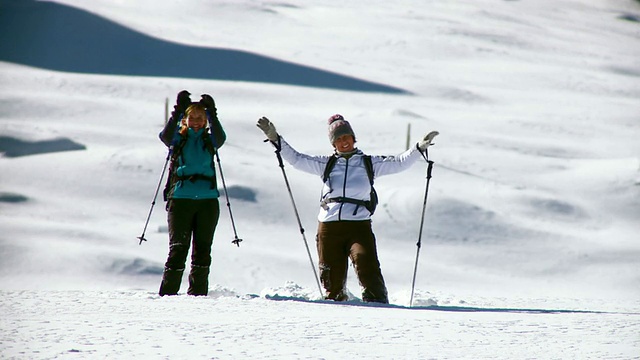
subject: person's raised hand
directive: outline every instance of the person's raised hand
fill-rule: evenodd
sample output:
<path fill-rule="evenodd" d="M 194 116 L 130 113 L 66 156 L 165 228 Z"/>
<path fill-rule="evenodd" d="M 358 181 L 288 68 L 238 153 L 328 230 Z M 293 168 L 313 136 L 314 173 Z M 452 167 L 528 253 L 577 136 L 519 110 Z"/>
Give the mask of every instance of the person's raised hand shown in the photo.
<path fill-rule="evenodd" d="M 190 94 L 187 90 L 183 90 L 178 93 L 176 101 L 176 104 L 174 108 L 177 112 L 184 113 L 186 110 L 191 104 Z"/>
<path fill-rule="evenodd" d="M 261 129 L 262 130 L 269 141 L 275 142 L 277 141 L 279 136 L 276 130 L 275 126 L 269 119 L 265 117 L 261 117 L 257 122 L 257 127 Z"/>
<path fill-rule="evenodd" d="M 424 138 L 417 143 L 417 148 L 422 152 L 426 151 L 429 146 L 434 145 L 433 140 L 440 133 L 437 131 L 431 131 L 423 137 Z"/>

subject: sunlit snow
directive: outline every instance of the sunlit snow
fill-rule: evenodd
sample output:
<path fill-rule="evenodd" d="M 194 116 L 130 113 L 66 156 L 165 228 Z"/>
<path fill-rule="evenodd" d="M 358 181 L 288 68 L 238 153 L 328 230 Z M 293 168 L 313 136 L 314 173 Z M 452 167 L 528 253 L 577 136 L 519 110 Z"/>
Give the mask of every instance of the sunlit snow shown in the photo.
<path fill-rule="evenodd" d="M 636 0 L 451 1 L 216 1 L 0 0 L 0 207 L 0 358 L 13 359 L 558 359 L 637 359 L 640 353 L 640 5 Z M 284 166 L 306 236 L 301 234 L 276 156 L 254 123 L 267 115 L 295 149 L 310 154 L 330 154 L 326 119 L 339 112 L 353 125 L 360 149 L 369 154 L 398 154 L 430 130 L 440 131 L 429 156 L 435 163 L 429 189 L 413 305 L 409 303 L 426 179 L 424 160 L 405 172 L 376 179 L 380 202 L 373 224 L 391 305 L 362 304 L 357 278 L 349 271 L 350 300 L 341 304 L 321 300 L 312 266 L 316 267 L 315 234 L 321 179 Z M 165 203 L 157 197 L 143 243 L 139 242 L 167 154 L 157 136 L 178 91 L 212 94 L 229 140 L 219 153 L 237 232 L 233 230 L 224 196 L 214 245 L 209 297 L 187 297 L 185 280 L 179 297 L 158 297 L 157 292 L 168 249 Z M 243 240 L 239 248 L 231 243 L 236 235 Z M 305 251 L 306 238 L 313 262 Z"/>

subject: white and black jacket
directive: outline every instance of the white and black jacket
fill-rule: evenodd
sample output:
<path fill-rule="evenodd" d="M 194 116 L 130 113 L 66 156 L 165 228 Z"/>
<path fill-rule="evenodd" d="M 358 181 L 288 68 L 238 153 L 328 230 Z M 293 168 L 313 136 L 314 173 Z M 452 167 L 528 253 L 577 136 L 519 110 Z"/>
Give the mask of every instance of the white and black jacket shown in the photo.
<path fill-rule="evenodd" d="M 365 155 L 362 151 L 358 150 L 348 158 L 339 157 L 322 189 L 322 200 L 341 197 L 366 201 L 370 199 L 371 187 L 363 159 Z M 281 135 L 280 140 L 280 155 L 296 169 L 322 177 L 327 163 L 331 156 L 313 156 L 300 153 L 290 146 Z M 371 214 L 365 207 L 346 202 L 330 202 L 321 207 L 317 218 L 321 222 L 344 221 L 361 221 L 370 219 Z M 409 168 L 422 156 L 416 146 L 396 156 L 371 156 L 374 178 L 379 176 L 397 173 Z"/>

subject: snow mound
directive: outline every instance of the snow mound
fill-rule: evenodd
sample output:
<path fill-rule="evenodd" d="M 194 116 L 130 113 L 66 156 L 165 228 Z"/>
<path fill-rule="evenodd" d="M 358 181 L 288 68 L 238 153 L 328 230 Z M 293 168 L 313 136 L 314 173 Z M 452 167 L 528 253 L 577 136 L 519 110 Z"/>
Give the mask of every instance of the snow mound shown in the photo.
<path fill-rule="evenodd" d="M 214 299 L 230 297 L 240 297 L 240 296 L 236 291 L 235 289 L 229 288 L 223 286 L 218 284 L 214 284 L 214 285 L 209 287 L 208 297 L 214 298 Z"/>
<path fill-rule="evenodd" d="M 410 306 L 417 307 L 422 307 L 437 306 L 438 303 L 434 295 L 426 291 L 415 290 L 413 300 L 411 304 L 411 295 L 409 291 L 404 291 L 393 294 L 389 296 L 389 300 L 391 304 L 410 307 Z"/>
<path fill-rule="evenodd" d="M 269 299 L 283 299 L 312 300 L 319 300 L 321 299 L 318 293 L 313 289 L 305 288 L 299 285 L 292 281 L 286 281 L 284 285 L 280 287 L 273 287 L 265 288 L 261 291 L 260 296 L 261 297 Z"/>

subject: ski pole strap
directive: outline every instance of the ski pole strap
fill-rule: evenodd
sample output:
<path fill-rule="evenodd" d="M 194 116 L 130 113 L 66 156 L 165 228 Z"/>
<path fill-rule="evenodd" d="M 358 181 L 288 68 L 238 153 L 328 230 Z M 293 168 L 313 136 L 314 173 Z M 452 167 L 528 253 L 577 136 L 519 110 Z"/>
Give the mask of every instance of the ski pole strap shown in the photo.
<path fill-rule="evenodd" d="M 419 149 L 419 151 L 423 158 L 428 162 L 429 162 L 428 155 L 428 148 L 423 151 L 420 151 Z"/>
<path fill-rule="evenodd" d="M 280 140 L 280 138 L 278 135 L 278 141 L 276 142 L 265 139 L 264 142 L 271 142 L 274 146 L 276 148 L 275 153 L 277 157 L 279 163 L 279 167 L 284 168 L 284 163 L 282 158 L 280 154 L 282 148 Z"/>

